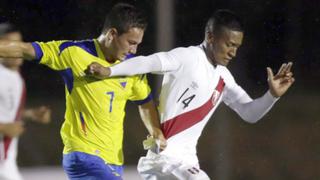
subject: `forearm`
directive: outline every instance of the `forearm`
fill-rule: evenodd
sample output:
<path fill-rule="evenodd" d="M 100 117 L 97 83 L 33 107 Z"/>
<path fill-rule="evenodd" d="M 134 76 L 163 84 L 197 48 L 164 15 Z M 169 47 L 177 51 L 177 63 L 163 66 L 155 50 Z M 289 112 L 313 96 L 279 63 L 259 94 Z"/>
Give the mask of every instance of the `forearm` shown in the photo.
<path fill-rule="evenodd" d="M 21 58 L 29 60 L 31 60 L 35 58 L 35 52 L 31 44 L 32 43 L 27 43 L 16 41 L 1 40 L 0 43 L 0 57 L 3 58 Z"/>
<path fill-rule="evenodd" d="M 47 124 L 48 123 L 51 121 L 51 109 L 46 106 L 40 106 L 38 107 L 26 109 L 24 110 L 22 116 L 23 114 L 23 119 L 26 120 L 34 121 L 35 122 Z"/>
<path fill-rule="evenodd" d="M 168 53 L 164 52 L 160 52 L 162 53 L 158 53 L 148 56 L 139 56 L 125 61 L 110 67 L 104 67 L 100 64 L 96 62 L 90 64 L 85 71 L 86 74 L 94 77 L 98 79 L 104 79 L 109 77 L 120 76 L 130 76 L 140 74 L 151 73 L 149 72 L 159 73 L 168 72 L 176 70 L 180 67 L 180 62 L 171 57 Z"/>
<path fill-rule="evenodd" d="M 6 124 L 2 123 L 0 123 L 0 134 L 4 134 L 6 128 Z"/>
<path fill-rule="evenodd" d="M 139 107 L 139 112 L 142 120 L 144 124 L 150 135 L 151 135 L 158 138 L 159 134 L 162 134 L 158 113 L 155 106 L 153 102 L 153 100 L 150 101 L 140 106 Z"/>
<path fill-rule="evenodd" d="M 22 122 L 15 122 L 11 123 L 0 123 L 0 134 L 2 134 L 10 137 L 14 137 L 19 136 L 22 132 L 23 134 L 24 129 L 23 124 Z"/>
<path fill-rule="evenodd" d="M 24 121 L 26 119 L 31 119 L 32 115 L 32 110 L 30 109 L 26 109 L 22 112 L 23 114 L 22 113 L 23 117 L 22 115 Z"/>
<path fill-rule="evenodd" d="M 278 99 L 272 96 L 268 90 L 262 97 L 255 99 L 249 102 L 243 103 L 241 103 L 241 99 L 229 105 L 229 106 L 237 112 L 242 119 L 250 123 L 254 123 L 261 119 L 272 107 Z M 248 97 L 243 97 L 246 98 Z"/>
<path fill-rule="evenodd" d="M 114 66 L 110 67 L 110 77 L 115 76 L 129 76 L 139 74 L 143 74 L 153 72 L 157 72 L 161 71 L 161 63 L 159 59 L 154 56 L 139 56 L 123 62 Z"/>

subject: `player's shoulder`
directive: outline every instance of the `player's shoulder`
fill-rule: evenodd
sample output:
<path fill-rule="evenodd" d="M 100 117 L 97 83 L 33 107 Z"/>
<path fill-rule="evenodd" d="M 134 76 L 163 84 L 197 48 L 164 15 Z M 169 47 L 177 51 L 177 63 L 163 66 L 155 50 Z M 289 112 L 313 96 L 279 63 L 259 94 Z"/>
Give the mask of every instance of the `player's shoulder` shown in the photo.
<path fill-rule="evenodd" d="M 174 52 L 184 54 L 192 54 L 201 52 L 201 48 L 197 46 L 191 46 L 187 47 L 178 47 L 171 50 L 170 52 Z"/>
<path fill-rule="evenodd" d="M 187 64 L 192 65 L 192 64 L 197 62 L 197 59 L 199 59 L 202 57 L 201 50 L 199 47 L 195 46 L 191 46 L 187 47 L 178 47 L 172 50 L 168 53 L 170 56 L 178 61 L 182 62 L 183 64 Z"/>
<path fill-rule="evenodd" d="M 90 39 L 86 40 L 76 41 L 68 40 L 60 42 L 59 49 L 61 54 L 64 50 L 68 49 L 72 51 L 72 50 L 76 51 L 80 49 L 86 52 L 95 56 L 98 56 L 97 51 L 95 45 L 95 43 L 93 39 Z"/>
<path fill-rule="evenodd" d="M 5 67 L 1 64 L 0 65 L 0 77 L 3 79 L 5 79 L 11 76 L 16 74 L 16 72 L 10 70 Z"/>
<path fill-rule="evenodd" d="M 227 67 L 219 65 L 216 67 L 218 68 L 221 75 L 225 82 L 228 83 L 230 82 L 231 83 L 235 81 L 233 76 L 232 74 Z"/>

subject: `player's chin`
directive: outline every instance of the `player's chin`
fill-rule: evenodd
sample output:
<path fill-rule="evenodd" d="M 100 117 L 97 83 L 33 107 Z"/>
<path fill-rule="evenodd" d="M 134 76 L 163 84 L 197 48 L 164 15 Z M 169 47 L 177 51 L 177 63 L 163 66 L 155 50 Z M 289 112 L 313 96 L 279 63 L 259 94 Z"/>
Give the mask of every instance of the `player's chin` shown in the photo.
<path fill-rule="evenodd" d="M 227 59 L 223 60 L 221 64 L 224 66 L 228 66 L 228 65 L 231 60 L 232 59 Z"/>
<path fill-rule="evenodd" d="M 217 63 L 222 66 L 226 66 L 230 63 L 226 61 L 222 61 L 222 62 Z"/>
<path fill-rule="evenodd" d="M 124 56 L 118 56 L 118 58 L 117 59 L 121 61 L 124 61 L 126 57 Z"/>

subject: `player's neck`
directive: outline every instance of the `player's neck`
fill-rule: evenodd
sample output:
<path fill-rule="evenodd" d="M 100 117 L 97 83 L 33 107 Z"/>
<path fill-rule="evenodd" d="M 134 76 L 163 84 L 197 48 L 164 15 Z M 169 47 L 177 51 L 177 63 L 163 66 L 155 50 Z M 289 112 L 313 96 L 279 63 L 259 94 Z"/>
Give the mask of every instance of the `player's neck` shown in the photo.
<path fill-rule="evenodd" d="M 104 36 L 105 35 L 101 35 L 100 37 L 99 35 L 98 42 L 98 43 L 103 54 L 106 61 L 107 61 L 110 63 L 116 62 L 115 61 L 110 52 L 111 52 L 105 45 L 106 41 L 105 43 L 106 40 Z"/>
<path fill-rule="evenodd" d="M 207 59 L 211 65 L 212 64 L 215 68 L 217 65 L 215 62 L 214 57 L 211 57 L 209 52 L 208 51 L 207 46 L 205 42 L 204 41 L 201 45 L 202 48 L 207 58 Z"/>

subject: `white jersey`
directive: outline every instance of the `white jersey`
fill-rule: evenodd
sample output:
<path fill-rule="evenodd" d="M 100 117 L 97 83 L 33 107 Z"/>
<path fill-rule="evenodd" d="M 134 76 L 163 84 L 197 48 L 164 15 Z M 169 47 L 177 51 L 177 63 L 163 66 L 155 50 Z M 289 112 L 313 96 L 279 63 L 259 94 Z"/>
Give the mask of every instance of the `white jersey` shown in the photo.
<path fill-rule="evenodd" d="M 160 96 L 160 103 L 159 110 L 162 128 L 168 144 L 165 150 L 161 153 L 184 161 L 189 164 L 198 164 L 198 160 L 196 154 L 196 147 L 198 139 L 206 124 L 217 107 L 223 101 L 229 104 L 241 97 L 245 92 L 235 81 L 233 77 L 227 68 L 219 65 L 214 66 L 208 61 L 203 49 L 199 46 L 193 46 L 186 48 L 177 48 L 167 53 L 157 53 L 162 65 L 162 71 L 166 72 L 166 67 L 174 63 L 178 64 L 179 68 L 173 71 L 164 73 L 162 88 Z"/>
<path fill-rule="evenodd" d="M 0 123 L 11 123 L 15 121 L 20 120 L 21 110 L 23 108 L 24 102 L 25 97 L 24 84 L 23 80 L 18 72 L 9 70 L 0 64 L 0 85 L 1 83 L 0 90 Z M 0 180 L 20 180 L 21 176 L 18 170 L 16 160 L 17 152 L 18 138 L 10 138 L 1 134 L 0 135 Z"/>
<path fill-rule="evenodd" d="M 167 140 L 167 147 L 159 154 L 154 154 L 150 150 L 146 156 L 140 158 L 138 165 L 138 170 L 141 176 L 145 179 L 187 179 L 198 180 L 209 179 L 205 173 L 200 169 L 196 152 L 196 148 L 198 140 L 206 124 L 220 103 L 224 102 L 241 116 L 243 120 L 252 123 L 256 122 L 269 111 L 277 99 L 272 96 L 269 91 L 259 98 L 253 100 L 235 81 L 232 75 L 226 67 L 219 65 L 212 65 L 207 58 L 202 46 L 191 46 L 186 48 L 177 48 L 167 52 L 156 53 L 149 56 L 140 56 L 121 63 L 110 68 L 111 72 L 110 76 L 117 76 L 141 74 L 151 72 L 164 74 L 160 98 L 160 103 L 159 110 L 162 130 Z"/>

